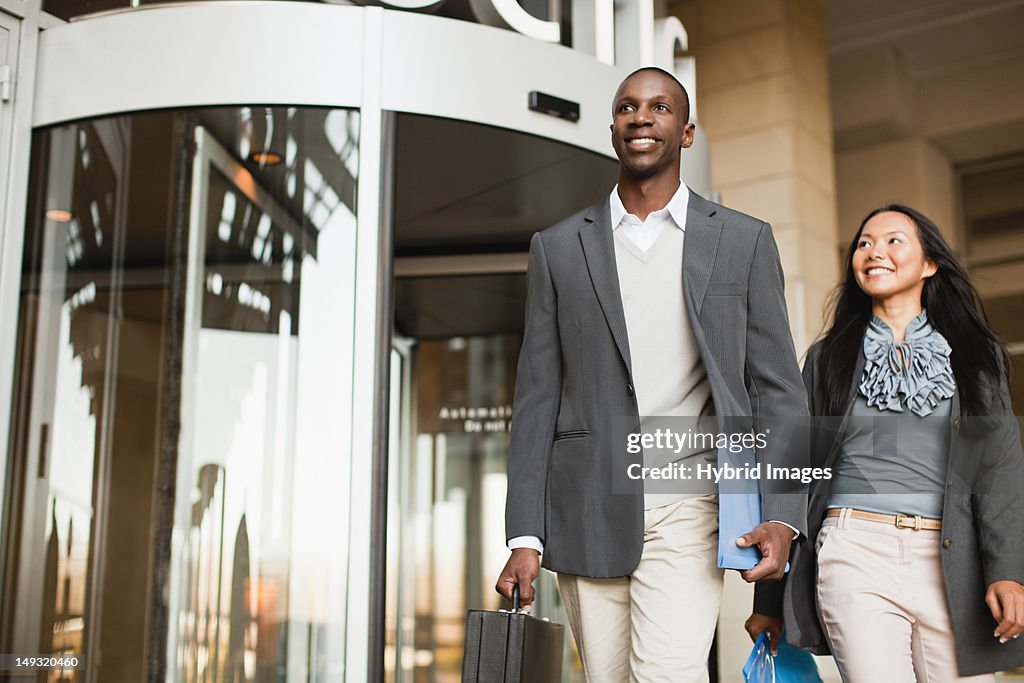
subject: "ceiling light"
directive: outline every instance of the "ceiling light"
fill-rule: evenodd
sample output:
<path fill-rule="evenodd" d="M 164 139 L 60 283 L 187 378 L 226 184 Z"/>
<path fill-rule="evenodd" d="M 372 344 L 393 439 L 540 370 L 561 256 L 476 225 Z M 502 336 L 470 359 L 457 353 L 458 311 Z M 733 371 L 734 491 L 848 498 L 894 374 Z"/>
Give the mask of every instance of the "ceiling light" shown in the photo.
<path fill-rule="evenodd" d="M 251 152 L 250 160 L 260 166 L 274 166 L 282 162 L 282 156 L 274 151 L 265 150 Z"/>
<path fill-rule="evenodd" d="M 57 222 L 68 222 L 73 218 L 73 214 L 70 211 L 61 209 L 51 209 L 46 211 L 45 216 L 50 220 Z"/>

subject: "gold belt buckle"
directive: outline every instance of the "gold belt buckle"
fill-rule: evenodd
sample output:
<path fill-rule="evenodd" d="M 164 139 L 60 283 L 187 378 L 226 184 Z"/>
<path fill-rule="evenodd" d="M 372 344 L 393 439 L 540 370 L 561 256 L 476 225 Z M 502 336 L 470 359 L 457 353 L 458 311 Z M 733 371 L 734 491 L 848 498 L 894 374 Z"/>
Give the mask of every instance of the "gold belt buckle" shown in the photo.
<path fill-rule="evenodd" d="M 895 524 L 896 528 L 907 529 L 912 529 L 918 532 L 922 527 L 922 517 L 919 515 L 913 515 L 913 524 L 902 523 L 905 520 L 910 521 L 910 516 L 900 514 L 895 515 Z"/>

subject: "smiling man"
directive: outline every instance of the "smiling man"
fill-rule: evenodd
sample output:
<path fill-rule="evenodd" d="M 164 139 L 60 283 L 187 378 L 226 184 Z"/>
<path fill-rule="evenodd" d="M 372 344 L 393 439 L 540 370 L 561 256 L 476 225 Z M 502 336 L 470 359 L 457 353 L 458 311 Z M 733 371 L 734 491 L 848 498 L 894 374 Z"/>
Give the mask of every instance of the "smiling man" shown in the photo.
<path fill-rule="evenodd" d="M 670 73 L 653 67 L 636 70 L 620 86 L 613 99 L 611 137 L 620 165 L 618 185 L 596 205 L 532 237 L 529 265 L 526 322 L 516 384 L 509 455 L 506 530 L 511 555 L 495 586 L 508 599 L 517 583 L 525 605 L 533 601 L 533 582 L 542 564 L 556 573 L 588 682 L 661 681 L 680 683 L 706 681 L 708 654 L 718 617 L 723 579 L 717 564 L 718 495 L 653 486 L 653 482 L 626 480 L 625 468 L 648 459 L 649 453 L 626 456 L 629 433 L 652 418 L 681 419 L 723 429 L 734 418 L 762 433 L 770 418 L 806 416 L 806 398 L 789 330 L 780 261 L 770 227 L 764 222 L 714 204 L 691 192 L 680 180 L 681 152 L 694 142 L 687 91 Z M 758 547 L 763 560 L 743 576 L 748 581 L 781 579 L 793 539 L 806 528 L 803 495 L 763 493 L 761 523 L 737 542 Z M 756 455 L 764 462 L 779 462 L 779 453 L 801 447 L 794 443 L 771 441 Z M 716 453 L 698 446 L 677 455 L 685 463 L 715 462 Z"/>

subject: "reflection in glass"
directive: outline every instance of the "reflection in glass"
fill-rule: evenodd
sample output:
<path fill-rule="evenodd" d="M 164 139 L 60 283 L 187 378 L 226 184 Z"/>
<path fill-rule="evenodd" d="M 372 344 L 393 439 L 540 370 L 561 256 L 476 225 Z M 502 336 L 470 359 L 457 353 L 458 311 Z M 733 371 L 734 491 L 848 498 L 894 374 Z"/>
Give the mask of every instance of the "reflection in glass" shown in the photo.
<path fill-rule="evenodd" d="M 50 673 L 39 680 L 134 682 L 142 680 L 204 681 L 341 680 L 344 674 L 348 492 L 358 112 L 312 108 L 242 107 L 137 114 L 61 126 L 36 132 L 18 333 L 17 387 L 0 614 L 0 652 L 85 653 L 88 670 Z"/>
<path fill-rule="evenodd" d="M 389 476 L 389 587 L 387 620 L 386 681 L 455 683 L 461 679 L 466 610 L 510 608 L 493 589 L 494 581 L 507 558 L 504 531 L 507 448 L 516 360 L 522 336 L 511 334 L 496 334 L 398 343 L 392 356 L 393 402 L 392 420 L 405 426 L 393 430 Z M 544 570 L 538 580 L 537 615 L 567 623 L 552 574 Z M 582 681 L 582 674 L 570 643 L 566 642 L 565 682 Z M 417 279 L 406 284 L 415 289 L 430 282 Z"/>
<path fill-rule="evenodd" d="M 401 516 L 400 528 L 392 528 L 394 566 L 388 624 L 388 666 L 390 680 L 460 681 L 466 608 L 498 609 L 500 597 L 492 590 L 494 567 L 504 564 L 503 524 L 505 488 L 505 454 L 515 359 L 521 338 L 513 334 L 438 340 L 418 340 L 409 361 L 417 370 L 412 379 L 410 437 L 406 449 L 398 442 L 392 446 L 391 499 L 393 514 Z"/>
<path fill-rule="evenodd" d="M 30 423 L 28 450 L 35 455 L 32 464 L 41 486 L 34 489 L 22 517 L 36 532 L 34 564 L 22 562 L 17 569 L 27 572 L 39 600 L 36 610 L 15 612 L 15 619 L 36 635 L 37 652 L 58 655 L 85 652 L 94 609 L 90 602 L 91 585 L 97 568 L 90 551 L 105 540 L 94 533 L 93 520 L 98 511 L 93 498 L 95 468 L 109 461 L 109 440 L 100 428 L 114 405 L 110 391 L 112 379 L 105 362 L 118 340 L 112 321 L 112 299 L 108 290 L 97 287 L 96 271 L 111 263 L 121 227 L 115 217 L 115 199 L 124 181 L 126 127 L 113 121 L 71 126 L 54 134 L 40 153 L 51 164 L 65 166 L 78 182 L 52 185 L 41 199 L 48 208 L 41 220 L 49 228 L 44 242 L 38 245 L 44 266 L 37 278 L 38 287 L 24 301 L 39 320 L 40 334 L 22 339 L 23 345 L 32 344 L 32 357 L 46 360 L 33 367 L 37 381 L 50 385 L 48 390 L 25 395 Z M 54 672 L 48 680 L 76 680 L 75 672 Z"/>
<path fill-rule="evenodd" d="M 325 316 L 300 316 L 300 311 L 327 311 L 343 303 L 331 301 L 353 271 L 354 199 L 352 117 L 329 115 L 323 119 L 327 147 L 337 153 L 296 163 L 296 140 L 284 136 L 283 196 L 302 212 L 297 218 L 275 195 L 255 182 L 252 174 L 203 129 L 197 129 L 191 215 L 203 220 L 192 258 L 200 275 L 201 293 L 186 312 L 186 364 L 195 363 L 185 389 L 179 477 L 191 469 L 192 508 L 179 505 L 179 522 L 190 529 L 177 580 L 177 648 L 173 653 L 183 681 L 271 679 L 296 667 L 325 673 L 331 661 L 341 663 L 343 631 L 329 619 L 330 606 L 343 611 L 344 552 L 323 533 L 347 520 L 347 507 L 329 484 L 346 481 L 338 459 L 324 444 L 343 442 L 337 419 L 323 408 L 338 404 L 348 384 L 324 385 L 317 377 L 346 375 L 345 354 L 335 354 L 322 341 L 343 335 L 343 328 Z M 265 152 L 273 148 L 275 117 L 242 109 L 241 154 L 251 157 L 255 145 Z M 317 660 L 306 657 L 310 646 L 319 644 Z M 304 615 L 302 628 L 289 622 L 294 614 Z M 301 661 L 285 667 L 289 651 Z M 301 176 L 303 192 L 295 190 Z"/>

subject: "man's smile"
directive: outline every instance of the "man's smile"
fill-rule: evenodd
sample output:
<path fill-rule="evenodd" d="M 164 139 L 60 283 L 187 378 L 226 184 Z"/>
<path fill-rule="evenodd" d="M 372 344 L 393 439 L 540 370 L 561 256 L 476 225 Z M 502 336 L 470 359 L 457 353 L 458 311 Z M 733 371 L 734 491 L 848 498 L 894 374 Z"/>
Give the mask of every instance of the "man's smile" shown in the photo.
<path fill-rule="evenodd" d="M 655 148 L 660 143 L 659 139 L 649 136 L 627 137 L 626 140 L 627 145 L 631 150 L 638 151 L 648 151 Z"/>

